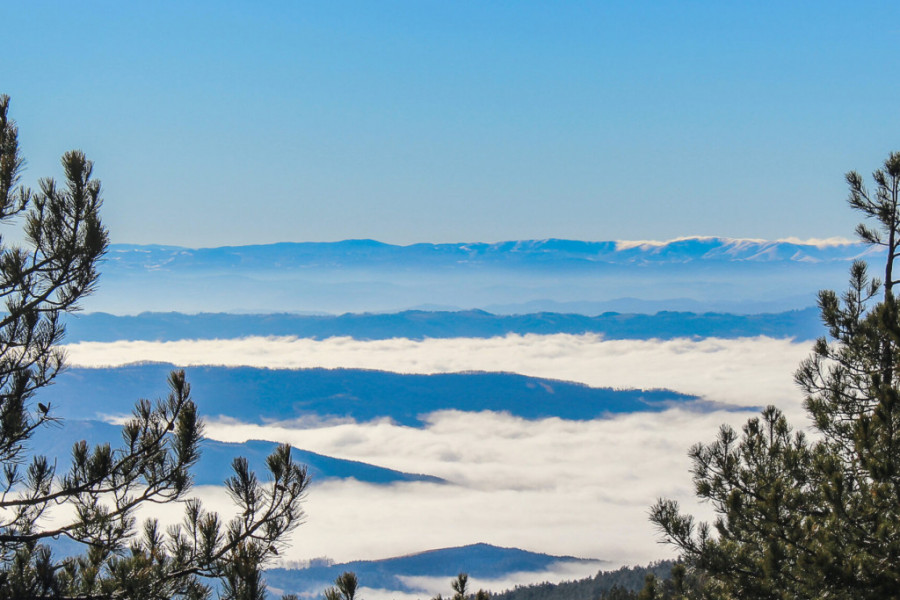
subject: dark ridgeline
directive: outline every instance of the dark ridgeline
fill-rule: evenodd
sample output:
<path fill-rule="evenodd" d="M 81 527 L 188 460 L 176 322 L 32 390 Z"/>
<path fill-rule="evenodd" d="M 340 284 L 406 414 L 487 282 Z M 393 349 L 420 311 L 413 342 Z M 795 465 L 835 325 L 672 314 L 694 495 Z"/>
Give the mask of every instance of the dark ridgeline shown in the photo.
<path fill-rule="evenodd" d="M 448 338 L 466 337 L 486 338 L 511 334 L 600 334 L 606 339 L 661 339 L 711 337 L 727 338 L 765 336 L 812 340 L 825 333 L 816 308 L 777 313 L 753 314 L 698 313 L 668 311 L 651 314 L 606 313 L 594 316 L 546 312 L 511 315 L 500 315 L 478 310 L 460 311 L 405 311 L 397 313 L 351 313 L 340 315 L 253 314 L 206 313 L 196 314 L 168 313 L 144 313 L 133 316 L 118 316 L 102 313 L 80 314 L 66 320 L 68 342 L 91 341 L 111 342 L 121 340 L 169 341 L 183 339 L 222 339 L 252 336 L 293 336 L 304 338 L 350 337 L 360 340 Z"/>
<path fill-rule="evenodd" d="M 531 377 L 512 373 L 476 372 L 421 375 L 357 369 L 264 369 L 249 367 L 201 367 L 185 368 L 197 390 L 193 396 L 199 410 L 211 417 L 222 415 L 248 423 L 331 418 L 352 419 L 360 423 L 386 417 L 402 425 L 421 428 L 428 413 L 444 410 L 501 412 L 527 419 L 554 417 L 576 420 L 587 420 L 623 413 L 664 410 L 677 405 L 702 411 L 712 405 L 692 396 L 668 390 L 650 390 L 595 388 L 579 383 Z M 128 412 L 132 396 L 172 369 L 172 365 L 151 363 L 107 369 L 71 369 L 59 377 L 55 386 L 47 391 L 46 398 L 68 398 L 69 402 L 59 404 L 60 417 L 79 419 Z"/>
<path fill-rule="evenodd" d="M 657 595 L 650 598 L 676 599 L 672 573 L 676 563 L 670 560 L 656 562 L 646 566 L 625 566 L 618 569 L 606 571 L 602 570 L 592 577 L 557 583 L 544 583 L 522 586 L 490 595 L 491 600 L 638 600 L 642 598 L 641 593 L 648 584 L 660 588 Z"/>
<path fill-rule="evenodd" d="M 541 572 L 552 568 L 554 564 L 562 562 L 576 562 L 589 563 L 594 561 L 567 556 L 557 556 L 527 551 L 515 548 L 506 548 L 483 543 L 427 551 L 404 556 L 372 561 L 356 561 L 336 564 L 326 561 L 302 569 L 269 569 L 266 573 L 267 579 L 272 586 L 295 593 L 307 594 L 318 591 L 327 586 L 343 572 L 355 572 L 361 586 L 410 593 L 421 593 L 405 577 L 442 577 L 457 573 L 467 573 L 470 577 L 482 579 L 498 578 L 515 572 Z"/>

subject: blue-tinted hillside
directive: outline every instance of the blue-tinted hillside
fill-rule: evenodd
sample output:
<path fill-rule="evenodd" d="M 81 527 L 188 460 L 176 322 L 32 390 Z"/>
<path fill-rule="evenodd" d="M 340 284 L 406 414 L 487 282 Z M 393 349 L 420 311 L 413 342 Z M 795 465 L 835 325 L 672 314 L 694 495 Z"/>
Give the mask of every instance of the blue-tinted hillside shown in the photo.
<path fill-rule="evenodd" d="M 90 420 L 67 419 L 58 425 L 39 428 L 30 442 L 37 453 L 56 458 L 60 471 L 68 465 L 72 446 L 77 442 L 83 440 L 92 445 L 108 443 L 114 448 L 122 446 L 121 427 L 102 422 Z M 242 443 L 229 443 L 205 439 L 201 443 L 201 457 L 198 463 L 192 470 L 195 485 L 222 485 L 226 478 L 233 474 L 231 467 L 232 461 L 239 456 L 247 458 L 250 467 L 264 480 L 266 458 L 278 444 L 269 441 L 253 440 Z M 376 484 L 387 484 L 414 481 L 436 483 L 444 483 L 442 479 L 426 475 L 406 473 L 361 462 L 334 458 L 293 447 L 292 454 L 295 461 L 306 465 L 314 483 L 332 479 L 352 478 L 364 482 Z"/>
<path fill-rule="evenodd" d="M 208 417 L 221 415 L 247 422 L 258 423 L 307 417 L 334 417 L 365 421 L 386 417 L 406 426 L 422 426 L 422 416 L 440 410 L 483 411 L 502 411 L 528 419 L 551 417 L 581 420 L 591 419 L 611 414 L 662 410 L 676 403 L 689 402 L 697 398 L 667 390 L 618 390 L 506 373 L 465 373 L 414 375 L 369 370 L 335 369 L 272 370 L 246 367 L 192 367 L 185 370 L 201 415 Z M 142 397 L 158 397 L 166 393 L 165 382 L 172 365 L 145 364 L 109 369 L 70 369 L 41 397 L 54 403 L 59 415 L 67 418 L 90 419 L 100 415 L 129 413 L 135 400 Z"/>
<path fill-rule="evenodd" d="M 451 579 L 462 571 L 476 578 L 497 578 L 510 573 L 523 572 L 541 572 L 558 562 L 590 562 L 578 558 L 535 553 L 513 548 L 506 548 L 480 543 L 466 546 L 429 551 L 402 557 L 373 561 L 357 561 L 327 566 L 316 566 L 304 569 L 270 569 L 265 573 L 269 586 L 291 593 L 320 593 L 326 587 L 331 585 L 336 577 L 345 571 L 355 572 L 362 586 L 414 593 L 423 591 L 410 585 L 401 578 L 411 576 L 447 577 L 447 589 Z"/>

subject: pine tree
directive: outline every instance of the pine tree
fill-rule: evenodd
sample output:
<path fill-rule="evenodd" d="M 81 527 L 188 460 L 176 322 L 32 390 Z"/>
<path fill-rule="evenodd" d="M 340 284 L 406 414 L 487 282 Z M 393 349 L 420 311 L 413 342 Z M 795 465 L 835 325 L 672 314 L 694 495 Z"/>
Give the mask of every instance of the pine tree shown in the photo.
<path fill-rule="evenodd" d="M 460 572 L 457 576 L 451 583 L 451 587 L 455 594 L 446 600 L 470 600 L 474 597 L 477 600 L 489 600 L 490 596 L 485 590 L 480 589 L 473 595 L 469 593 L 468 580 L 468 574 Z M 432 600 L 444 600 L 441 594 L 437 594 Z"/>
<path fill-rule="evenodd" d="M 262 564 L 281 546 L 302 515 L 300 505 L 308 481 L 305 468 L 292 462 L 290 447 L 281 445 L 267 460 L 270 481 L 262 484 L 247 467 L 247 461 L 239 458 L 225 487 L 242 515 L 226 523 L 192 499 L 186 500 L 183 523 L 163 530 L 155 519 L 146 520 L 138 529 L 135 514 L 140 507 L 185 500 L 191 484 L 190 468 L 197 462 L 203 428 L 182 371 L 170 374 L 168 397 L 155 403 L 140 400 L 122 431 L 122 446 L 75 444 L 67 471 L 57 472 L 57 462 L 34 452 L 28 442 L 38 428 L 59 423 L 52 404 L 39 401 L 38 391 L 51 384 L 64 366 L 64 356 L 57 346 L 65 334 L 61 315 L 78 309 L 79 301 L 94 290 L 98 276 L 97 266 L 108 246 L 108 235 L 100 219 L 101 185 L 92 175 L 92 163 L 78 150 L 63 155 L 64 184 L 41 178 L 37 192 L 19 183 L 24 161 L 19 150 L 17 125 L 8 117 L 9 97 L 0 95 L 0 225 L 24 220 L 24 243 L 13 246 L 0 239 L 0 451 L 0 598 L 156 599 L 209 597 L 211 591 L 202 578 L 221 578 L 227 598 L 259 598 L 265 591 L 259 576 Z M 51 541 L 64 537 L 83 549 L 80 554 L 60 559 L 51 553 Z"/>
<path fill-rule="evenodd" d="M 344 572 L 336 578 L 335 585 L 325 590 L 324 594 L 325 600 L 355 600 L 358 586 L 358 578 L 354 572 Z"/>
<path fill-rule="evenodd" d="M 709 576 L 708 596 L 751 598 L 885 598 L 900 595 L 900 333 L 900 318 L 893 292 L 893 263 L 900 254 L 900 153 L 893 153 L 874 174 L 875 193 L 867 191 L 862 177 L 853 171 L 846 176 L 850 189 L 849 204 L 875 222 L 874 227 L 864 223 L 856 231 L 865 242 L 885 248 L 884 282 L 869 278 L 865 262 L 852 265 L 849 290 L 840 298 L 830 290 L 819 293 L 819 304 L 829 335 L 816 341 L 811 357 L 802 363 L 794 378 L 805 393 L 805 404 L 815 434 L 812 439 L 793 431 L 780 411 L 771 406 L 744 426 L 742 436 L 724 425 L 714 443 L 694 446 L 691 451 L 697 496 L 710 502 L 718 515 L 712 527 L 680 513 L 676 502 L 661 499 L 652 509 L 651 518 L 692 568 Z"/>
<path fill-rule="evenodd" d="M 450 583 L 454 593 L 452 600 L 467 600 L 468 592 L 468 575 L 465 573 L 459 573 L 456 580 Z"/>

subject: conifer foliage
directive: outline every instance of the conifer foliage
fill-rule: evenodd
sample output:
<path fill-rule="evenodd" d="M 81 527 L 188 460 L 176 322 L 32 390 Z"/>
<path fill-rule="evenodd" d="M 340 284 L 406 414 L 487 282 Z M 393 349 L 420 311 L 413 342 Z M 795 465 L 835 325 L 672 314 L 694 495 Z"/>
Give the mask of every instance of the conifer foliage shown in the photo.
<path fill-rule="evenodd" d="M 792 430 L 783 414 L 772 405 L 745 425 L 741 434 L 724 425 L 713 443 L 690 449 L 697 496 L 711 503 L 718 516 L 712 526 L 680 513 L 677 502 L 662 499 L 651 509 L 651 518 L 668 541 L 680 549 L 687 564 L 708 576 L 706 597 L 765 598 L 886 598 L 900 595 L 900 317 L 893 288 L 898 281 L 892 270 L 900 251 L 900 153 L 893 153 L 873 175 L 875 187 L 870 193 L 859 173 L 847 173 L 850 205 L 868 219 L 856 229 L 862 240 L 885 251 L 884 281 L 869 276 L 865 262 L 853 263 L 849 288 L 841 297 L 829 290 L 819 293 L 819 306 L 829 334 L 816 342 L 811 356 L 801 364 L 794 377 L 805 394 L 805 407 L 812 422 L 812 436 Z"/>
<path fill-rule="evenodd" d="M 108 237 L 100 218 L 101 186 L 92 176 L 92 163 L 78 150 L 63 155 L 64 183 L 42 178 L 35 192 L 19 183 L 23 160 L 19 150 L 17 125 L 8 117 L 9 97 L 0 95 L 0 225 L 23 220 L 25 241 L 15 246 L 0 238 L 0 491 L 0 598 L 156 599 L 209 597 L 210 588 L 202 578 L 219 578 L 226 598 L 261 598 L 266 590 L 260 578 L 261 564 L 279 548 L 303 516 L 300 506 L 308 481 L 305 468 L 293 462 L 289 446 L 280 446 L 267 460 L 270 482 L 260 482 L 241 458 L 234 461 L 234 475 L 225 483 L 239 516 L 226 522 L 187 496 L 203 430 L 183 372 L 170 374 L 168 397 L 155 403 L 141 399 L 123 428 L 121 446 L 75 444 L 67 471 L 28 445 L 33 434 L 39 427 L 62 426 L 50 402 L 39 400 L 38 392 L 52 382 L 64 366 L 64 354 L 56 347 L 64 335 L 61 314 L 77 310 L 79 301 L 92 292 L 98 279 L 97 265 L 107 249 Z M 139 507 L 184 500 L 184 522 L 164 529 L 155 519 L 136 523 Z M 61 539 L 81 550 L 62 559 L 51 552 L 50 542 Z"/>
<path fill-rule="evenodd" d="M 490 596 L 486 591 L 480 589 L 474 594 L 469 594 L 468 574 L 462 572 L 458 574 L 457 578 L 451 581 L 451 587 L 454 592 L 453 596 L 446 600 L 489 600 Z M 431 600 L 445 600 L 442 595 L 438 594 Z"/>
<path fill-rule="evenodd" d="M 327 588 L 324 592 L 324 596 L 325 600 L 356 600 L 356 594 L 358 586 L 358 578 L 354 572 L 344 572 L 336 578 L 334 586 Z"/>

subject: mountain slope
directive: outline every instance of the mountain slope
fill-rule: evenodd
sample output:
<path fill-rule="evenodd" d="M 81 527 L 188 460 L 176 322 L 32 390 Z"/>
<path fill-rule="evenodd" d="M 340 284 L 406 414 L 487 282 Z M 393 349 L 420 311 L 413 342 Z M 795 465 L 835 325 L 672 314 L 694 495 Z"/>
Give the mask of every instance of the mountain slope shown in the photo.
<path fill-rule="evenodd" d="M 450 579 L 462 571 L 474 578 L 490 579 L 500 577 L 511 573 L 544 571 L 561 562 L 593 564 L 598 561 L 565 556 L 556 556 L 480 543 L 467 546 L 435 550 L 394 558 L 372 561 L 357 561 L 338 564 L 314 566 L 303 569 L 270 569 L 266 571 L 266 578 L 269 586 L 291 593 L 319 595 L 323 588 L 331 585 L 336 577 L 345 571 L 355 572 L 362 586 L 410 593 L 427 592 L 407 579 L 413 577 L 446 577 L 448 589 Z"/>
<path fill-rule="evenodd" d="M 387 484 L 407 482 L 445 483 L 441 478 L 425 475 L 406 473 L 361 462 L 334 458 L 293 447 L 292 454 L 294 460 L 307 466 L 313 483 L 334 479 L 352 478 L 362 482 L 377 484 Z M 239 456 L 247 458 L 250 468 L 264 478 L 266 457 L 274 450 L 277 444 L 269 441 L 253 440 L 242 443 L 230 443 L 204 439 L 201 443 L 201 457 L 198 463 L 192 470 L 195 485 L 222 485 L 226 478 L 232 475 L 231 462 Z M 121 446 L 121 427 L 102 422 L 90 420 L 66 419 L 60 426 L 38 428 L 31 442 L 32 446 L 45 456 L 58 458 L 60 473 L 69 462 L 72 445 L 82 439 L 90 445 L 108 443 L 114 448 Z"/>
<path fill-rule="evenodd" d="M 190 367 L 185 370 L 200 412 L 207 418 L 221 415 L 244 422 L 259 423 L 306 418 L 348 418 L 360 422 L 387 417 L 405 426 L 420 427 L 426 414 L 442 410 L 481 411 L 502 411 L 528 419 L 551 417 L 586 420 L 616 413 L 663 410 L 674 404 L 696 401 L 695 397 L 667 390 L 623 390 L 590 387 L 582 384 L 530 377 L 509 373 L 460 373 L 421 375 L 352 369 L 312 369 L 286 370 L 245 367 Z M 60 417 L 82 419 L 105 415 L 128 414 L 137 398 L 162 394 L 171 364 L 140 364 L 110 369 L 69 369 L 41 397 L 52 402 Z"/>

